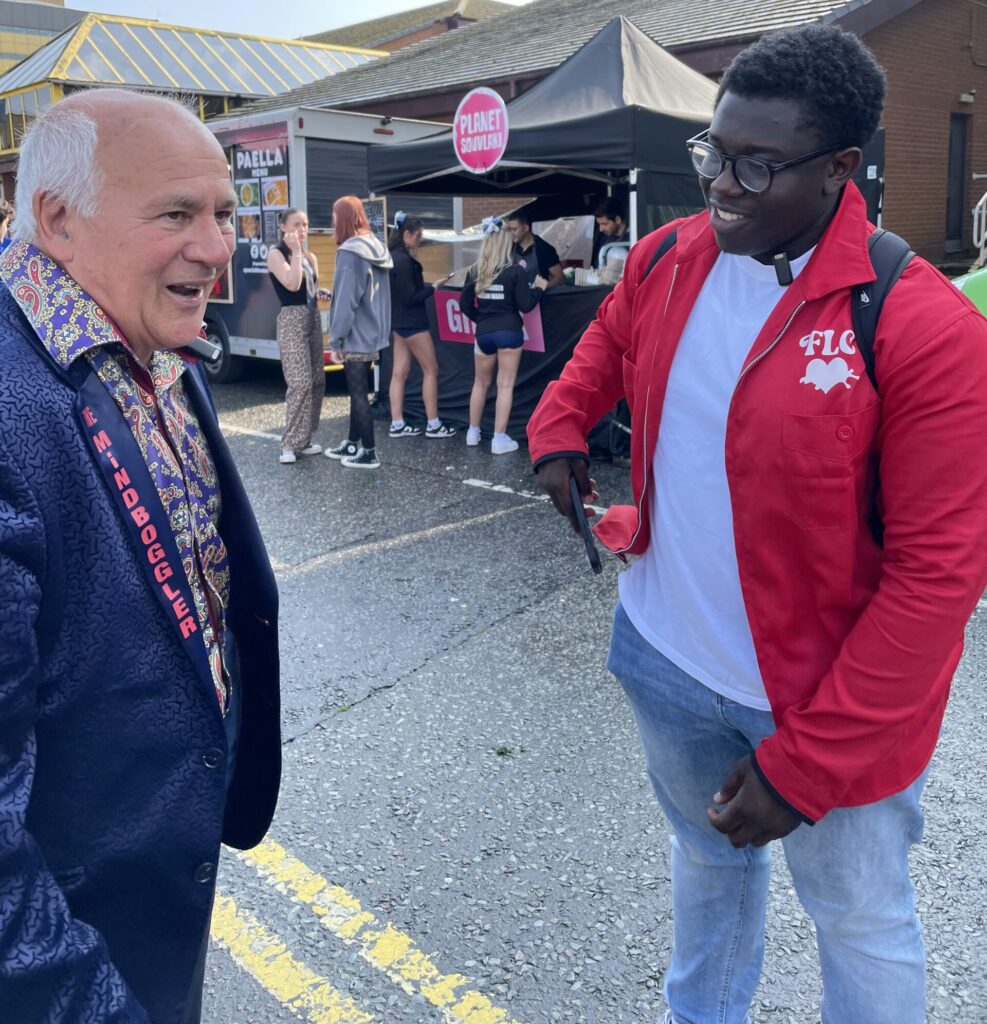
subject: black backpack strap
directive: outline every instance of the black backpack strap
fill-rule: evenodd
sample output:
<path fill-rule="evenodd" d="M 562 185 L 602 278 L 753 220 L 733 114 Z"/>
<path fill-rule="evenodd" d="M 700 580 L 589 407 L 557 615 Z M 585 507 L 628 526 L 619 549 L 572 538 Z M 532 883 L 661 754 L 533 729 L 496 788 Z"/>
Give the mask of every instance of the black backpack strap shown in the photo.
<path fill-rule="evenodd" d="M 875 371 L 874 344 L 880 314 L 887 295 L 915 254 L 904 240 L 891 232 L 878 228 L 868 238 L 869 255 L 877 276 L 874 281 L 853 289 L 851 309 L 855 338 L 869 378 L 875 390 L 879 392 Z M 868 522 L 875 541 L 883 547 L 884 528 L 877 506 L 877 493 L 879 489 L 879 471 L 875 469 L 872 497 L 868 514 Z"/>
<path fill-rule="evenodd" d="M 852 318 L 855 337 L 868 375 L 875 390 L 879 390 L 875 372 L 874 345 L 878 322 L 885 299 L 915 254 L 904 240 L 895 234 L 879 227 L 868 238 L 869 255 L 877 276 L 874 281 L 854 288 L 852 299 Z"/>
<path fill-rule="evenodd" d="M 650 274 L 656 265 L 661 259 L 677 242 L 677 229 L 672 231 L 663 239 L 661 243 L 652 255 L 644 274 L 642 278 L 642 283 Z"/>

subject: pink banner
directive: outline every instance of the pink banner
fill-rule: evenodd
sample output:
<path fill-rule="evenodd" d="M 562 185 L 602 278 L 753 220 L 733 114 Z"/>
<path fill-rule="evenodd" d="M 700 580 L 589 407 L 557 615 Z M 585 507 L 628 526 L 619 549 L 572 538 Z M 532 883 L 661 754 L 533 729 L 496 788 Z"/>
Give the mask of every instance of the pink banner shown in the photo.
<path fill-rule="evenodd" d="M 439 337 L 443 341 L 474 344 L 476 329 L 475 323 L 462 313 L 459 306 L 459 291 L 438 289 L 434 295 Z M 536 306 L 531 312 L 522 315 L 524 335 L 523 350 L 544 353 L 545 345 L 540 307 Z"/>

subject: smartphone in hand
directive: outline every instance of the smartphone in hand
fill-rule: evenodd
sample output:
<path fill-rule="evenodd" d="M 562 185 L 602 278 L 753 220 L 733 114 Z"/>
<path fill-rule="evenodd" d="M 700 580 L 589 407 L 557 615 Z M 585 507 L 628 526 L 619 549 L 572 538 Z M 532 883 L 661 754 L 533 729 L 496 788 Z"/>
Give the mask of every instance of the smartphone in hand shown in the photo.
<path fill-rule="evenodd" d="M 569 475 L 569 489 L 570 497 L 586 550 L 586 554 L 594 574 L 602 573 L 602 566 L 598 551 L 586 516 L 575 475 Z"/>

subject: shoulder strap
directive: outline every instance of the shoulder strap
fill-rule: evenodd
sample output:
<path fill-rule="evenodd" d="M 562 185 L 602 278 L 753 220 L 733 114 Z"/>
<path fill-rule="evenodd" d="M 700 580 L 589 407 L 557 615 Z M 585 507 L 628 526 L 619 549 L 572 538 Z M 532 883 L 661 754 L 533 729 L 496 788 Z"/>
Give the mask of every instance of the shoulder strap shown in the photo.
<path fill-rule="evenodd" d="M 646 279 L 659 261 L 677 242 L 677 230 L 673 230 L 663 239 L 661 243 L 652 255 L 641 281 Z"/>
<path fill-rule="evenodd" d="M 868 245 L 871 261 L 877 276 L 873 282 L 854 288 L 852 299 L 852 318 L 855 337 L 869 377 L 874 388 L 879 390 L 875 373 L 874 344 L 879 317 L 886 297 L 915 254 L 904 240 L 892 232 L 879 228 L 869 236 Z"/>
<path fill-rule="evenodd" d="M 874 345 L 878 322 L 885 299 L 915 254 L 904 240 L 891 232 L 878 228 L 869 236 L 868 245 L 871 261 L 877 276 L 874 281 L 853 289 L 851 309 L 854 334 L 869 378 L 875 390 L 879 391 L 875 370 Z M 884 528 L 877 506 L 877 493 L 879 489 L 879 471 L 875 469 L 875 475 L 868 517 L 868 522 L 875 541 L 883 547 Z"/>

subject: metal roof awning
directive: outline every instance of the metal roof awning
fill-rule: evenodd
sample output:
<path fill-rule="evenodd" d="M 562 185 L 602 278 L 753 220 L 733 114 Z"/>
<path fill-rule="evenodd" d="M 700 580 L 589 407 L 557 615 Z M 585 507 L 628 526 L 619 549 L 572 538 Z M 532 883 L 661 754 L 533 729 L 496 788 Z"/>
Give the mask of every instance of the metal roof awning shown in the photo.
<path fill-rule="evenodd" d="M 122 86 L 201 95 L 258 98 L 275 96 L 387 55 L 378 51 L 177 26 L 144 19 L 91 14 L 0 77 L 0 95 L 46 83 L 82 86 Z"/>

